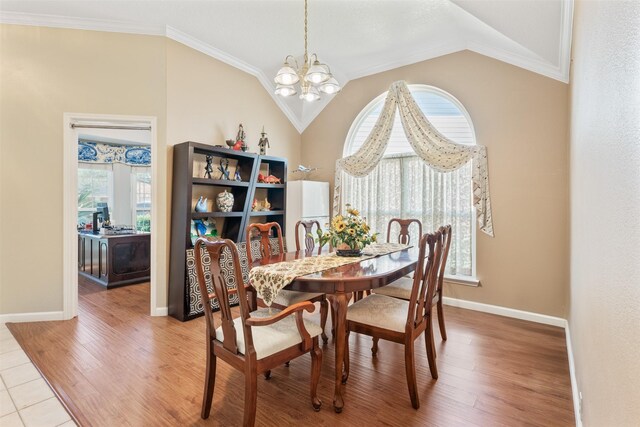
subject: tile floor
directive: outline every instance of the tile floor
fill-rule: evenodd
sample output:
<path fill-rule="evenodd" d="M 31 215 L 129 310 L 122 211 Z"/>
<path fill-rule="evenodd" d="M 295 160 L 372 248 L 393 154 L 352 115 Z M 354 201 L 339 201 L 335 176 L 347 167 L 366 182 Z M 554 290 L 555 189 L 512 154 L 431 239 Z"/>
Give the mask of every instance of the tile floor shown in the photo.
<path fill-rule="evenodd" d="M 63 427 L 76 426 L 60 402 L 21 348 L 3 322 L 0 326 L 0 427 L 24 426 L 29 427 Z"/>

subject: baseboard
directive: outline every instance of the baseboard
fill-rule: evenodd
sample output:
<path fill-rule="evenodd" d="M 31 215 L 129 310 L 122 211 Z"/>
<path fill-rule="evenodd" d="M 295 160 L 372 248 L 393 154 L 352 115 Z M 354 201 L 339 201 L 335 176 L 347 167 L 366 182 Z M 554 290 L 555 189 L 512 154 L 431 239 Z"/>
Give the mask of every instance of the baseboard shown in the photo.
<path fill-rule="evenodd" d="M 574 359 L 572 342 L 570 332 L 570 328 L 567 320 L 565 323 L 565 329 L 566 343 L 569 366 L 572 391 L 573 398 L 574 414 L 576 422 L 576 427 L 582 427 L 582 423 L 580 411 L 580 395 L 577 381 L 575 364 Z"/>
<path fill-rule="evenodd" d="M 580 402 L 572 344 L 568 320 L 562 318 L 551 316 L 504 307 L 448 297 L 443 297 L 443 303 L 447 305 L 477 311 L 544 324 L 561 327 L 565 330 L 566 345 L 569 367 L 576 427 L 582 427 L 582 421 L 580 417 Z"/>
<path fill-rule="evenodd" d="M 448 297 L 443 297 L 443 303 L 446 305 L 493 314 L 544 324 L 565 328 L 566 320 L 562 318 L 551 316 L 504 307 Z"/>
<path fill-rule="evenodd" d="M 168 316 L 168 307 L 157 307 L 151 315 L 154 316 Z"/>
<path fill-rule="evenodd" d="M 42 312 L 22 313 L 18 313 L 0 314 L 0 325 L 8 322 L 15 322 L 20 323 L 25 322 L 48 321 L 64 320 L 64 315 L 63 311 L 53 311 L 51 312 Z"/>

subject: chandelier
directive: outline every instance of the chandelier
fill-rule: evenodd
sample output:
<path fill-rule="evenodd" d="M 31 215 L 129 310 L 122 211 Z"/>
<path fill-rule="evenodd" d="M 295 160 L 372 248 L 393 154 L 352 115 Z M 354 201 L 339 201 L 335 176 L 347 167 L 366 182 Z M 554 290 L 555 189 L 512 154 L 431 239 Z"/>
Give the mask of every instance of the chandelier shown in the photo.
<path fill-rule="evenodd" d="M 320 63 L 315 53 L 308 57 L 307 48 L 307 0 L 305 0 L 304 11 L 304 62 L 300 68 L 295 58 L 291 55 L 287 56 L 282 67 L 278 72 L 274 80 L 276 84 L 275 93 L 280 96 L 287 97 L 294 95 L 298 92 L 297 87 L 299 85 L 300 93 L 299 98 L 309 102 L 319 100 L 320 98 L 320 92 L 327 94 L 336 94 L 341 88 L 337 81 L 331 73 L 327 64 Z"/>

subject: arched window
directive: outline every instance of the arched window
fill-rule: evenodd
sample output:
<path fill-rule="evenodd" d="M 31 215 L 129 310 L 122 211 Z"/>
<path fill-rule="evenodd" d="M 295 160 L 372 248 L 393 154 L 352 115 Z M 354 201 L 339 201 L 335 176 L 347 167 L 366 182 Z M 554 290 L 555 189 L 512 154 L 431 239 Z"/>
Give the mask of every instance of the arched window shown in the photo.
<path fill-rule="evenodd" d="M 363 178 L 356 178 L 346 175 L 343 184 L 343 201 L 359 209 L 375 231 L 379 232 L 382 240 L 386 239 L 387 224 L 391 218 L 416 218 L 422 220 L 424 232 L 435 230 L 441 225 L 451 224 L 453 229 L 452 242 L 448 258 L 447 271 L 448 276 L 475 276 L 475 218 L 472 201 L 471 163 L 454 172 L 442 173 L 431 170 L 414 152 L 405 136 L 399 116 L 396 112 L 392 133 L 383 159 L 369 175 Z M 460 102 L 451 95 L 435 87 L 424 85 L 408 85 L 411 93 L 428 120 L 446 137 L 460 144 L 475 144 L 475 134 L 470 117 Z M 365 107 L 354 121 L 347 136 L 344 149 L 345 156 L 355 153 L 362 145 L 374 126 L 383 107 L 387 92 L 376 98 Z M 414 235 L 411 241 L 418 242 L 418 236 Z"/>

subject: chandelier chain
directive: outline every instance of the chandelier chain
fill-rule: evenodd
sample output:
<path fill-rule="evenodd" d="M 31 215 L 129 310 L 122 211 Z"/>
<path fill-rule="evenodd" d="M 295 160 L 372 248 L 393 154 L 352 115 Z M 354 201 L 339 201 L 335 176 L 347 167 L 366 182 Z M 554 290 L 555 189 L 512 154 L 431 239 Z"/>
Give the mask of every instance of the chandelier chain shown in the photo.
<path fill-rule="evenodd" d="M 307 0 L 305 0 L 304 6 L 305 4 L 304 25 L 304 61 L 306 64 L 308 60 L 307 45 L 308 38 L 307 36 L 308 32 L 307 19 Z"/>

